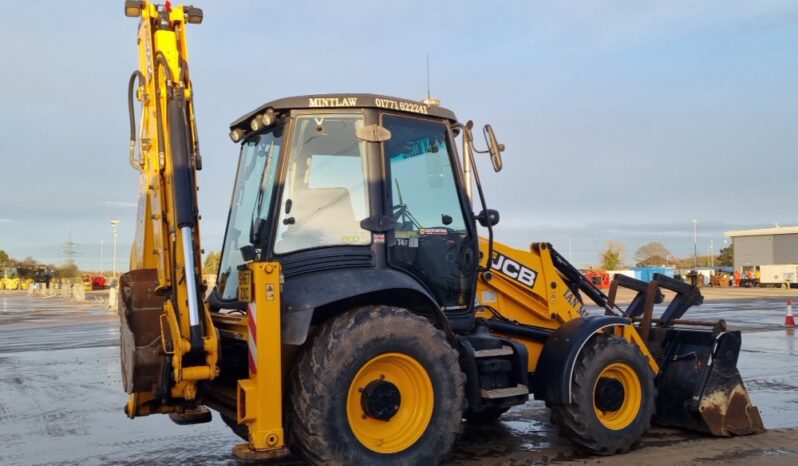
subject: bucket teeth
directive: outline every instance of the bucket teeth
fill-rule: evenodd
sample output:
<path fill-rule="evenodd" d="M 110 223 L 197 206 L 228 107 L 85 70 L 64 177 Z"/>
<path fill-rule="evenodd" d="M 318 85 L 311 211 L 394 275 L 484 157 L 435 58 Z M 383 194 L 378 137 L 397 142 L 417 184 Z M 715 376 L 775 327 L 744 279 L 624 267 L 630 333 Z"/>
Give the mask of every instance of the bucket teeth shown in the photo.
<path fill-rule="evenodd" d="M 699 411 L 710 433 L 717 436 L 747 435 L 757 433 L 761 433 L 765 431 L 758 409 L 753 406 L 746 390 L 741 381 L 731 387 L 718 387 L 710 393 L 705 393 L 700 402 Z"/>

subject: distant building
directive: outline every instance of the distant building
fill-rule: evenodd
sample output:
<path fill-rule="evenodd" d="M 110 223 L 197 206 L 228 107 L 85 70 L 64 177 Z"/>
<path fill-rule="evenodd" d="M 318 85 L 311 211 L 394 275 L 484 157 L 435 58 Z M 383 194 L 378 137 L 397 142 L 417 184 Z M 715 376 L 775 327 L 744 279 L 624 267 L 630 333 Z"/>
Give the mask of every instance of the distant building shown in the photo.
<path fill-rule="evenodd" d="M 798 264 L 798 226 L 793 227 L 781 227 L 761 229 L 730 231 L 725 232 L 725 236 L 732 239 L 734 262 L 734 270 L 743 271 L 763 265 L 780 264 Z"/>

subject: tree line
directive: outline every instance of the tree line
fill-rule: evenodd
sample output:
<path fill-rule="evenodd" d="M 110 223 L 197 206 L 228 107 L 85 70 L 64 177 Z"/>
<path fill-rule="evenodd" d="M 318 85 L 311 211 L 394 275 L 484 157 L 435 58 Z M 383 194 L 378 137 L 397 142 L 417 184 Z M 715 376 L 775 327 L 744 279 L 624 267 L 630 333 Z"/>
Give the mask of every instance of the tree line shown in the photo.
<path fill-rule="evenodd" d="M 681 258 L 675 256 L 660 242 L 650 242 L 639 247 L 633 255 L 633 263 L 635 267 L 664 266 L 682 268 L 692 268 L 695 260 L 692 256 Z M 626 249 L 624 244 L 613 241 L 608 241 L 606 246 L 599 256 L 600 267 L 605 270 L 617 270 L 628 267 L 625 257 Z M 719 254 L 711 256 L 707 255 L 698 256 L 698 266 L 733 266 L 733 251 L 731 246 L 726 247 L 719 250 Z"/>
<path fill-rule="evenodd" d="M 39 262 L 31 256 L 28 256 L 23 259 L 16 259 L 12 257 L 4 250 L 0 249 L 0 277 L 2 277 L 6 268 L 18 268 L 35 269 L 39 267 L 46 267 L 48 271 L 53 271 L 55 276 L 63 278 L 76 278 L 81 276 L 81 272 L 75 263 L 69 263 L 58 266 L 51 264 L 47 264 Z"/>

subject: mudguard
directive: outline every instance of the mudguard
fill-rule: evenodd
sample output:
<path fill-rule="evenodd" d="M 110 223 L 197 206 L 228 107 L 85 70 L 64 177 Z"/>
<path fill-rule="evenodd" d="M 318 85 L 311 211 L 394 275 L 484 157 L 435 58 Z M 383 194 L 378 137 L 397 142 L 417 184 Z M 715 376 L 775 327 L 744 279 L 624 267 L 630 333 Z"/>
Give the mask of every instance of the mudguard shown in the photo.
<path fill-rule="evenodd" d="M 285 344 L 300 345 L 305 342 L 316 309 L 329 304 L 344 300 L 351 301 L 352 305 L 378 304 L 375 302 L 358 302 L 358 297 L 382 293 L 379 304 L 394 305 L 405 307 L 412 305 L 422 305 L 438 310 L 438 305 L 429 293 L 413 278 L 399 271 L 382 269 L 365 268 L 361 269 L 328 270 L 304 274 L 285 279 L 282 297 L 282 337 Z"/>
<path fill-rule="evenodd" d="M 544 400 L 551 403 L 567 404 L 571 402 L 571 386 L 575 364 L 578 356 L 589 339 L 596 333 L 605 328 L 620 325 L 631 325 L 631 320 L 623 317 L 613 316 L 595 315 L 572 320 L 564 324 L 549 337 L 543 349 L 534 373 L 533 392 L 536 400 Z"/>

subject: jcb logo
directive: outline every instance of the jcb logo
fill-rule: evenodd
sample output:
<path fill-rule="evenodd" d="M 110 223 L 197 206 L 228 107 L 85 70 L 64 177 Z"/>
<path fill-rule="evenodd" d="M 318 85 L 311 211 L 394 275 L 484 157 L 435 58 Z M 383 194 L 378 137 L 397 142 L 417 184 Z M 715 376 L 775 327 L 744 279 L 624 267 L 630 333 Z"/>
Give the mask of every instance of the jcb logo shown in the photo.
<path fill-rule="evenodd" d="M 503 255 L 497 253 L 492 261 L 491 268 L 496 270 L 509 277 L 514 279 L 523 284 L 531 288 L 534 287 L 535 281 L 537 276 L 536 272 Z"/>

